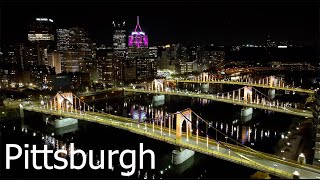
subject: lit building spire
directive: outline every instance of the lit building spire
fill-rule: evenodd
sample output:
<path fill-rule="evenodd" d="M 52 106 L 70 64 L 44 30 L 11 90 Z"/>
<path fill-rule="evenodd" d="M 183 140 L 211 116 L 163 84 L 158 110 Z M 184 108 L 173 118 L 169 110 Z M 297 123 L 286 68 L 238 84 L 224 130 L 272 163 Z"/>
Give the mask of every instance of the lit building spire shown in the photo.
<path fill-rule="evenodd" d="M 135 27 L 135 29 L 131 34 L 129 37 L 128 42 L 128 46 L 144 47 L 148 47 L 148 36 L 143 32 L 141 27 L 140 24 L 139 20 L 139 16 L 137 16 L 137 23 Z"/>

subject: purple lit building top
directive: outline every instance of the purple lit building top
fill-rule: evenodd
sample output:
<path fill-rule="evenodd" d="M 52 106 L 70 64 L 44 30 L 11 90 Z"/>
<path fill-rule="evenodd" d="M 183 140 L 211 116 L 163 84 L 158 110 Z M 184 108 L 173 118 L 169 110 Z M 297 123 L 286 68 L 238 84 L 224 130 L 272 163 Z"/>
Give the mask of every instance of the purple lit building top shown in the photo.
<path fill-rule="evenodd" d="M 148 47 L 148 37 L 142 30 L 139 23 L 139 16 L 137 16 L 137 23 L 134 31 L 133 31 L 129 37 L 128 42 L 128 46 L 131 47 L 133 46 L 138 47 Z"/>

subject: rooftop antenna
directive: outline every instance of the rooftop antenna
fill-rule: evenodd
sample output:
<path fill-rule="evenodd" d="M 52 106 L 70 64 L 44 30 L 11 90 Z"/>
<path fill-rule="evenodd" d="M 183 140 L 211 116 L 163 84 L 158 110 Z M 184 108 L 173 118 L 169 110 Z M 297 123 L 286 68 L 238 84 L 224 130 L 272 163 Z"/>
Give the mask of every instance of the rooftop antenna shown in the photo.
<path fill-rule="evenodd" d="M 142 30 L 139 23 L 139 16 L 137 16 L 137 23 L 135 28 L 135 32 L 137 32 L 137 31 L 138 26 L 140 31 L 138 32 L 142 32 Z"/>

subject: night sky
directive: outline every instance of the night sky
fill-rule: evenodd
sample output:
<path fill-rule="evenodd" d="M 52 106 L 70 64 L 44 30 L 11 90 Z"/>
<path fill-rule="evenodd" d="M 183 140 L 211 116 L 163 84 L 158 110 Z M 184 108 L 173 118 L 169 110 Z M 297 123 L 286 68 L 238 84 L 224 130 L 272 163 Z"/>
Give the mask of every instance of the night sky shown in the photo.
<path fill-rule="evenodd" d="M 133 30 L 136 22 L 136 16 L 139 15 L 142 29 L 149 35 L 149 45 L 160 45 L 179 42 L 187 44 L 206 43 L 221 44 L 226 45 L 248 43 L 262 43 L 266 41 L 268 35 L 271 35 L 273 40 L 287 40 L 297 42 L 303 45 L 314 46 L 316 43 L 319 12 L 315 6 L 282 6 L 230 5 L 182 5 L 184 4 L 172 5 L 143 6 L 119 5 L 92 5 L 71 4 L 63 5 L 25 5 L 7 6 L 1 8 L 2 40 L 19 42 L 26 41 L 27 35 L 27 25 L 31 18 L 38 17 L 45 17 L 52 18 L 55 22 L 57 28 L 67 28 L 75 26 L 80 26 L 85 27 L 90 35 L 96 42 L 110 45 L 112 40 L 112 20 L 126 20 L 128 33 Z"/>

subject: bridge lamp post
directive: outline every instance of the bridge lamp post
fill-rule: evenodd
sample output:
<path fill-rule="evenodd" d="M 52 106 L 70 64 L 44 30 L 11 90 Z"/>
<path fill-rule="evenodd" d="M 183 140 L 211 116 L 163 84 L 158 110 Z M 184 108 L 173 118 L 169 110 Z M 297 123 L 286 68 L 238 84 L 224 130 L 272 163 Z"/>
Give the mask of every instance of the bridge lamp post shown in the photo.
<path fill-rule="evenodd" d="M 153 134 L 154 132 L 154 119 L 153 121 Z"/>
<path fill-rule="evenodd" d="M 198 146 L 198 128 L 197 126 L 196 137 L 196 143 Z"/>
<path fill-rule="evenodd" d="M 231 150 L 229 149 L 228 149 L 228 154 L 230 159 Z"/>
<path fill-rule="evenodd" d="M 145 120 L 145 131 L 147 131 L 147 125 Z"/>
<path fill-rule="evenodd" d="M 226 144 L 227 142 L 228 137 L 226 135 L 225 140 L 226 138 Z"/>
<path fill-rule="evenodd" d="M 274 171 L 275 174 L 276 172 L 277 164 L 273 164 L 274 168 L 275 173 Z"/>
<path fill-rule="evenodd" d="M 160 120 L 161 126 L 161 136 L 163 133 L 163 129 L 162 131 L 163 127 L 162 125 L 163 121 L 162 119 Z"/>

